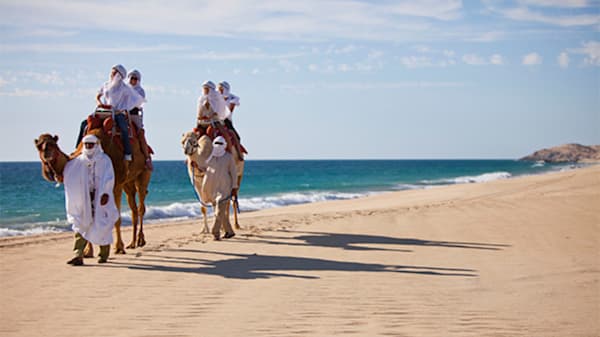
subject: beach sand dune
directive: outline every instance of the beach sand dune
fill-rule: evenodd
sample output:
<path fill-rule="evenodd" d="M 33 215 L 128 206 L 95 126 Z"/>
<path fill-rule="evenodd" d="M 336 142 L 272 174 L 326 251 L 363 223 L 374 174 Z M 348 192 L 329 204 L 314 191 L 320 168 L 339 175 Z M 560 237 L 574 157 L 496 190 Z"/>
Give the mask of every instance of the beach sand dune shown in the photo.
<path fill-rule="evenodd" d="M 600 328 L 600 166 L 570 171 L 498 181 L 383 194 L 361 199 L 292 206 L 240 215 L 243 228 L 233 240 L 214 242 L 200 233 L 200 220 L 147 226 L 148 246 L 117 256 L 112 255 L 108 264 L 100 265 L 88 258 L 84 267 L 66 266 L 72 245 L 71 234 L 62 234 L 0 240 L 0 336 L 324 336 L 341 335 L 364 336 L 599 336 Z"/>

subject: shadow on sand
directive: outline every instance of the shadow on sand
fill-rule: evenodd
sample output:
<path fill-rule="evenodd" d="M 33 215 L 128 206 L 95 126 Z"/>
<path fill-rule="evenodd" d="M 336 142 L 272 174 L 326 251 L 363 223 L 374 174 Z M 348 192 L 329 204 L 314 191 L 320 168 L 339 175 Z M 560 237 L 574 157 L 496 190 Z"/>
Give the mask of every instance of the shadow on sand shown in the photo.
<path fill-rule="evenodd" d="M 353 272 L 373 272 L 417 274 L 435 276 L 450 276 L 473 277 L 477 276 L 474 269 L 445 268 L 421 266 L 375 264 L 337 261 L 315 258 L 246 254 L 240 254 L 211 251 L 183 249 L 170 249 L 170 252 L 219 255 L 226 257 L 225 259 L 213 260 L 199 258 L 179 257 L 160 255 L 146 255 L 137 263 L 132 263 L 113 261 L 105 267 L 126 268 L 137 270 L 203 274 L 221 276 L 225 278 L 240 279 L 265 279 L 277 277 L 287 277 L 305 279 L 318 279 L 320 276 L 295 274 L 289 273 L 295 271 L 311 272 L 330 271 Z"/>
<path fill-rule="evenodd" d="M 501 250 L 506 247 L 510 247 L 510 245 L 485 243 L 465 242 L 437 241 L 408 238 L 399 238 L 371 235 L 362 235 L 338 233 L 314 232 L 293 231 L 287 230 L 280 230 L 280 232 L 298 234 L 303 234 L 296 236 L 290 237 L 266 235 L 253 235 L 254 240 L 250 239 L 249 242 L 259 242 L 278 245 L 303 246 L 312 246 L 334 248 L 339 248 L 347 250 L 358 250 L 373 251 L 371 250 L 386 251 L 411 252 L 411 250 L 404 250 L 392 248 L 374 247 L 358 246 L 361 245 L 378 245 L 421 246 L 440 247 L 469 249 L 488 250 Z"/>

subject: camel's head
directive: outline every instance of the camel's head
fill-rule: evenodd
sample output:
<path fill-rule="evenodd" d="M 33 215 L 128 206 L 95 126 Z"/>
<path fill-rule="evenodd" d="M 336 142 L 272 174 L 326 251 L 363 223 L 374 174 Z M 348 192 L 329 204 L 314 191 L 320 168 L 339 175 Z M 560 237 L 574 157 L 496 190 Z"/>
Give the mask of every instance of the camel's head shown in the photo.
<path fill-rule="evenodd" d="M 191 131 L 190 131 L 183 134 L 182 137 L 181 141 L 184 153 L 189 156 L 190 155 L 194 154 L 197 150 L 198 146 L 198 141 L 199 137 L 198 136 L 195 132 Z"/>
<path fill-rule="evenodd" d="M 63 178 L 57 176 L 57 159 L 62 153 L 58 147 L 57 140 L 58 142 L 58 136 L 53 136 L 49 134 L 43 134 L 38 137 L 38 139 L 34 139 L 35 145 L 39 153 L 40 159 L 42 163 L 42 174 L 45 179 L 52 182 L 59 181 Z"/>

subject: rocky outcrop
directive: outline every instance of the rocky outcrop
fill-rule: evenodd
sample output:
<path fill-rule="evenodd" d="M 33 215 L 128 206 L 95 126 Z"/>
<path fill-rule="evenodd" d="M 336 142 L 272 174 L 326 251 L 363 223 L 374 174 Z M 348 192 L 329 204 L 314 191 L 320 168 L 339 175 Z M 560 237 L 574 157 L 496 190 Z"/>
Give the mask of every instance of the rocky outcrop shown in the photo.
<path fill-rule="evenodd" d="M 585 146 L 578 144 L 567 144 L 537 151 L 532 154 L 522 158 L 519 160 L 530 161 L 542 161 L 550 163 L 575 162 L 600 162 L 600 145 Z"/>

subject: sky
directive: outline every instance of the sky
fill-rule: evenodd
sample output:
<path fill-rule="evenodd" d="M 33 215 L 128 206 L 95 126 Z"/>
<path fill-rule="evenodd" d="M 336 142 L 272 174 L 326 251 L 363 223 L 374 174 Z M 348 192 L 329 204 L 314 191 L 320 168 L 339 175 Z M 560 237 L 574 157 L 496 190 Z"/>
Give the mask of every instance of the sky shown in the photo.
<path fill-rule="evenodd" d="M 95 109 L 95 94 L 107 78 L 114 63 L 140 71 L 147 96 L 144 121 L 147 139 L 156 152 L 155 160 L 184 160 L 180 136 L 195 126 L 196 104 L 204 80 L 227 81 L 242 103 L 234 112 L 234 122 L 251 159 L 396 159 L 519 158 L 533 151 L 566 143 L 600 144 L 600 0 L 439 1 L 283 0 L 67 1 L 0 0 L 0 161 L 37 161 L 39 157 L 32 141 L 42 133 L 58 134 L 60 147 L 68 153 L 73 150 L 80 122 Z"/>

